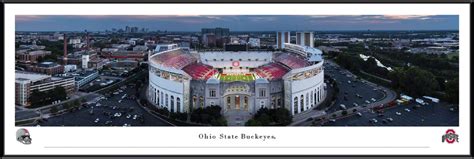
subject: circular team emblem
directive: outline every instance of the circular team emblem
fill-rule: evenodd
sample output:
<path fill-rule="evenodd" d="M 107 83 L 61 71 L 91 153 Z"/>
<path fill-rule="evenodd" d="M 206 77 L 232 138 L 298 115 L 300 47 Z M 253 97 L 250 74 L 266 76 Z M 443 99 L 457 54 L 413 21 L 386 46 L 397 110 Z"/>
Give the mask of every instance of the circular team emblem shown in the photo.
<path fill-rule="evenodd" d="M 449 129 L 446 132 L 445 136 L 444 134 L 442 138 L 443 138 L 443 142 L 445 142 L 445 141 L 450 144 L 455 143 L 453 142 L 458 142 L 458 136 L 453 129 Z"/>
<path fill-rule="evenodd" d="M 240 62 L 238 61 L 233 61 L 232 64 L 232 66 L 236 67 L 240 66 Z"/>

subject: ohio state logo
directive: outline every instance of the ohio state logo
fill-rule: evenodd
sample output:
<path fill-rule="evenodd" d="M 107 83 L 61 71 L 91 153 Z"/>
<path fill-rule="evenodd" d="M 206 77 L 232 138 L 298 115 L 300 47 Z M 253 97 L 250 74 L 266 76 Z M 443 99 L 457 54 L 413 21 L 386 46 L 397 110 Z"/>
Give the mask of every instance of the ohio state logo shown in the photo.
<path fill-rule="evenodd" d="M 458 136 L 453 129 L 448 129 L 444 135 L 442 137 L 442 141 L 443 143 L 446 142 L 449 144 L 451 144 L 455 142 L 458 142 Z"/>
<path fill-rule="evenodd" d="M 240 65 L 239 61 L 233 61 L 232 64 L 232 66 L 236 67 L 240 66 Z"/>

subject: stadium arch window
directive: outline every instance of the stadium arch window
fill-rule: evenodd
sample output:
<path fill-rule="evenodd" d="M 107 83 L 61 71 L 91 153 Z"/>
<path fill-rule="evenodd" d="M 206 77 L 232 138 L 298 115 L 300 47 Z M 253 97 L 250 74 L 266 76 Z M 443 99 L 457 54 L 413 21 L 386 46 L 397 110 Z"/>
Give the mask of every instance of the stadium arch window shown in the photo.
<path fill-rule="evenodd" d="M 266 95 L 266 89 L 265 88 L 261 88 L 259 89 L 260 95 L 260 97 L 265 97 Z"/>
<path fill-rule="evenodd" d="M 278 97 L 277 102 L 277 107 L 281 107 L 282 103 L 281 99 L 282 98 Z"/>
<path fill-rule="evenodd" d="M 216 59 L 213 59 L 213 61 L 216 61 Z"/>
<path fill-rule="evenodd" d="M 242 61 L 242 59 L 239 59 L 239 61 Z"/>
<path fill-rule="evenodd" d="M 244 96 L 244 109 L 248 111 L 248 97 L 246 96 Z"/>
<path fill-rule="evenodd" d="M 209 94 L 210 97 L 216 97 L 216 89 L 210 89 Z"/>
<path fill-rule="evenodd" d="M 230 59 L 230 61 L 233 61 L 233 59 Z"/>
<path fill-rule="evenodd" d="M 203 108 L 204 108 L 204 100 L 203 96 L 200 96 L 200 107 Z"/>
<path fill-rule="evenodd" d="M 300 111 L 303 111 L 304 103 L 304 95 L 301 95 L 300 100 Z"/>
<path fill-rule="evenodd" d="M 157 94 L 156 95 L 157 99 L 156 104 L 159 104 L 160 102 L 160 95 L 159 97 L 160 92 L 161 91 L 157 90 Z"/>
<path fill-rule="evenodd" d="M 170 102 L 171 100 L 170 104 L 171 112 L 174 112 L 174 96 L 173 97 L 171 94 L 170 99 L 171 97 Z"/>
<path fill-rule="evenodd" d="M 193 98 L 193 106 L 197 106 L 197 96 L 194 95 Z"/>
<path fill-rule="evenodd" d="M 306 106 L 310 105 L 309 104 L 309 93 L 306 93 Z"/>
<path fill-rule="evenodd" d="M 259 61 L 258 57 L 256 60 L 255 58 L 255 61 Z"/>
<path fill-rule="evenodd" d="M 251 59 L 248 59 L 248 61 L 251 61 Z"/>
<path fill-rule="evenodd" d="M 221 59 L 221 61 L 224 61 L 224 59 Z"/>
<path fill-rule="evenodd" d="M 314 97 L 314 104 L 317 104 L 317 90 L 316 89 L 313 95 Z"/>
<path fill-rule="evenodd" d="M 298 97 L 294 97 L 293 110 L 295 115 L 296 113 L 297 115 L 298 103 Z"/>
<path fill-rule="evenodd" d="M 181 112 L 181 102 L 179 97 L 176 98 L 177 111 L 180 112 Z"/>
<path fill-rule="evenodd" d="M 227 109 L 230 110 L 231 108 L 231 98 L 229 95 L 227 98 L 226 106 L 227 104 Z"/>
<path fill-rule="evenodd" d="M 273 110 L 276 106 L 276 97 L 274 96 L 272 96 L 272 101 L 271 106 L 272 104 L 272 108 Z"/>
<path fill-rule="evenodd" d="M 161 92 L 161 99 L 162 99 L 160 104 L 163 105 L 164 95 L 163 97 L 163 92 Z"/>
<path fill-rule="evenodd" d="M 267 61 L 267 59 L 264 59 L 264 61 Z"/>

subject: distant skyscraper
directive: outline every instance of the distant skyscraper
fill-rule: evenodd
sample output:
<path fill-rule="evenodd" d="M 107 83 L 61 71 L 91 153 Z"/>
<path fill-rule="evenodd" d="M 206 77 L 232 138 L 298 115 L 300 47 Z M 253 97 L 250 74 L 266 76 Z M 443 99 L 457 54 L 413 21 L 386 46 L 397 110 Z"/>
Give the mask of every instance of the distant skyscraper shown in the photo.
<path fill-rule="evenodd" d="M 226 37 L 230 35 L 230 31 L 229 28 L 222 28 L 216 27 L 218 28 L 202 28 L 201 33 L 203 34 L 201 35 L 208 34 L 214 34 L 218 39 L 224 37 Z"/>
<path fill-rule="evenodd" d="M 131 31 L 131 27 L 127 26 L 126 25 L 125 32 L 130 33 Z"/>
<path fill-rule="evenodd" d="M 208 34 L 203 34 L 202 39 L 204 45 L 208 47 L 215 47 L 216 45 L 217 40 L 215 35 L 212 33 L 206 33 Z"/>
<path fill-rule="evenodd" d="M 279 49 L 283 49 L 284 47 L 284 43 L 290 43 L 290 32 L 286 31 L 283 31 L 275 33 L 277 34 L 276 36 L 277 40 L 276 41 L 278 50 Z"/>
<path fill-rule="evenodd" d="M 297 32 L 296 35 L 296 44 L 298 45 L 305 46 L 314 47 L 314 33 L 312 32 Z"/>

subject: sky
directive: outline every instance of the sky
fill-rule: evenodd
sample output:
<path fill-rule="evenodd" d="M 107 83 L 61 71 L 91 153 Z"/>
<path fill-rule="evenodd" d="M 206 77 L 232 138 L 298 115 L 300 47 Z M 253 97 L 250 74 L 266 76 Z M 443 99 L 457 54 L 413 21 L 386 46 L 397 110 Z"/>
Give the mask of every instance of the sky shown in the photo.
<path fill-rule="evenodd" d="M 112 28 L 123 29 L 127 26 L 134 26 L 142 28 L 147 28 L 151 31 L 159 30 L 164 31 L 200 31 L 201 28 L 208 28 L 221 27 L 230 28 L 231 31 L 285 31 L 283 30 L 295 31 L 299 30 L 326 31 L 357 30 L 455 30 L 459 29 L 459 15 L 194 15 L 190 16 L 176 15 L 16 15 L 16 31 L 98 31 L 111 30 Z"/>

